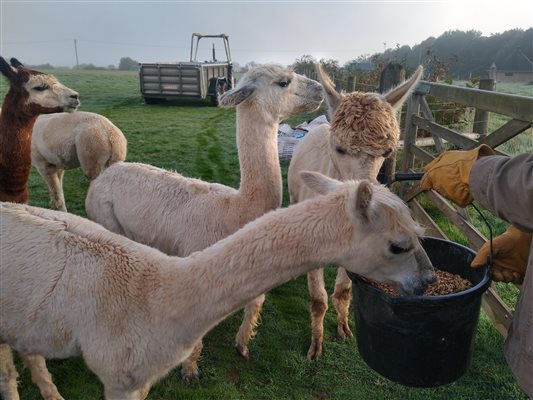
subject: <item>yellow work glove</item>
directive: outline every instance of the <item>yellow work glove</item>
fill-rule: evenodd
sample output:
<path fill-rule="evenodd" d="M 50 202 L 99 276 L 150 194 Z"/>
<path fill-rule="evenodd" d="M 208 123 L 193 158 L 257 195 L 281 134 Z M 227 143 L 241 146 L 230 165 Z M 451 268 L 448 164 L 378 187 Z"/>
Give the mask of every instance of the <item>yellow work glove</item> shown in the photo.
<path fill-rule="evenodd" d="M 474 164 L 480 157 L 496 154 L 488 145 L 482 145 L 474 149 L 466 151 L 445 151 L 431 162 L 425 166 L 425 173 L 420 183 L 421 187 L 427 190 L 433 189 L 447 198 L 453 201 L 461 207 L 465 207 L 473 201 L 469 188 L 469 178 L 470 172 Z"/>
<path fill-rule="evenodd" d="M 533 234 L 524 232 L 511 225 L 507 231 L 493 239 L 493 252 L 492 273 L 494 281 L 513 282 L 519 284 L 523 282 L 528 260 Z M 474 269 L 486 265 L 487 260 L 490 250 L 489 242 L 486 242 L 480 249 L 471 264 Z"/>

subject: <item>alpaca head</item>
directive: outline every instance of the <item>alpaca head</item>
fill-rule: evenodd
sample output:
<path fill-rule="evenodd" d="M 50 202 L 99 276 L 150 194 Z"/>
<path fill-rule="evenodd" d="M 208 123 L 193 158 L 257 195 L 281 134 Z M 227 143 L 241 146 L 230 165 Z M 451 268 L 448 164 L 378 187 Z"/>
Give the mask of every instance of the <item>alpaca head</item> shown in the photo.
<path fill-rule="evenodd" d="M 60 83 L 54 76 L 29 69 L 23 66 L 19 61 L 14 58 L 11 59 L 11 66 L 0 56 L 0 70 L 7 79 L 10 85 L 10 89 L 6 97 L 11 99 L 13 105 L 19 113 L 34 116 L 40 114 L 75 111 L 79 105 L 78 93 Z"/>
<path fill-rule="evenodd" d="M 323 100 L 323 94 L 322 87 L 319 83 L 304 76 L 297 74 L 292 70 L 279 65 L 271 64 L 253 68 L 242 77 L 235 88 L 223 94 L 219 100 L 220 106 L 225 107 L 244 105 L 253 107 L 260 111 L 262 115 L 273 121 L 278 122 L 292 115 L 316 110 Z"/>
<path fill-rule="evenodd" d="M 331 125 L 329 144 L 331 157 L 339 173 L 343 180 L 359 177 L 365 177 L 369 179 L 375 179 L 384 159 L 395 151 L 398 143 L 400 132 L 396 114 L 422 77 L 423 70 L 420 66 L 410 79 L 404 83 L 384 94 L 356 92 L 350 93 L 338 93 L 329 77 L 319 64 L 318 69 L 319 79 L 326 92 L 326 99 Z"/>
<path fill-rule="evenodd" d="M 339 228 L 347 232 L 348 241 L 346 246 L 339 243 L 339 250 L 335 262 L 344 268 L 367 278 L 395 285 L 402 293 L 410 295 L 423 293 L 429 283 L 434 282 L 436 278 L 433 267 L 419 240 L 422 230 L 412 218 L 408 208 L 402 200 L 383 185 L 376 185 L 367 180 L 340 182 L 316 172 L 303 171 L 301 175 L 303 182 L 319 194 L 334 192 L 333 197 L 341 191 L 345 208 L 346 218 L 341 214 L 343 221 L 339 221 Z"/>

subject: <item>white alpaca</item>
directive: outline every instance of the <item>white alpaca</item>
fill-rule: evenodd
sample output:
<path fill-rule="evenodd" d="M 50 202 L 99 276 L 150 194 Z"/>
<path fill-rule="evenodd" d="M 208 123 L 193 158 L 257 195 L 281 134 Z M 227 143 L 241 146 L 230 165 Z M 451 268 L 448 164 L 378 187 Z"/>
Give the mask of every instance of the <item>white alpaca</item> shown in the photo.
<path fill-rule="evenodd" d="M 201 250 L 234 232 L 248 222 L 267 212 L 280 206 L 282 198 L 282 180 L 277 149 L 277 133 L 280 120 L 297 113 L 319 108 L 323 98 L 321 85 L 286 68 L 274 64 L 253 69 L 241 78 L 237 86 L 220 97 L 219 104 L 223 107 L 236 106 L 236 132 L 240 166 L 241 180 L 239 190 L 215 183 L 211 184 L 147 165 L 134 163 L 117 163 L 107 169 L 91 183 L 86 200 L 86 206 L 88 217 L 114 232 L 122 234 L 138 242 L 150 245 L 170 255 L 186 256 L 196 251 Z M 264 294 L 246 305 L 244 318 L 236 338 L 236 346 L 239 353 L 247 358 L 249 353 L 247 345 L 253 334 L 264 300 Z M 187 380 L 198 376 L 197 362 L 201 352 L 201 341 L 196 350 L 182 367 L 182 376 Z"/>
<path fill-rule="evenodd" d="M 323 69 L 318 65 L 317 73 L 325 91 L 331 125 L 324 124 L 310 131 L 296 147 L 288 172 L 288 184 L 291 202 L 295 203 L 310 198 L 315 194 L 300 181 L 300 170 L 318 171 L 337 180 L 368 179 L 375 181 L 384 159 L 396 149 L 400 134 L 396 114 L 422 77 L 422 67 L 419 67 L 409 80 L 384 94 L 354 92 L 349 94 L 339 94 Z M 319 268 L 308 273 L 308 284 L 311 300 L 312 335 L 311 344 L 307 355 L 309 359 L 318 359 L 322 354 L 323 332 L 323 319 L 328 307 L 328 301 L 324 283 L 323 269 Z M 339 267 L 332 300 L 337 313 L 338 333 L 343 338 L 352 335 L 348 322 L 349 308 L 351 297 L 351 281 L 343 269 Z M 420 248 L 420 257 L 427 257 Z"/>
<path fill-rule="evenodd" d="M 421 292 L 435 277 L 432 266 L 417 262 L 414 251 L 418 245 L 418 228 L 405 204 L 387 188 L 364 181 L 339 182 L 315 173 L 304 173 L 303 180 L 324 195 L 289 207 L 268 213 L 218 243 L 186 258 L 171 257 L 157 250 L 108 231 L 96 223 L 67 213 L 8 203 L 0 203 L 0 252 L 2 256 L 0 290 L 0 339 L 16 350 L 30 352 L 52 358 L 63 358 L 82 355 L 87 365 L 103 382 L 106 400 L 143 400 L 154 382 L 187 357 L 205 334 L 225 317 L 241 308 L 253 298 L 319 265 L 335 263 L 366 277 L 396 284 L 405 294 Z M 0 346 L 0 388 L 5 400 L 17 397 L 9 346 Z"/>
<path fill-rule="evenodd" d="M 74 112 L 43 115 L 38 118 L 34 126 L 32 136 L 32 163 L 47 183 L 50 194 L 50 207 L 67 212 L 62 184 L 65 169 L 81 168 L 87 178 L 92 181 L 106 168 L 113 163 L 125 160 L 127 151 L 127 141 L 120 129 L 104 116 L 88 112 Z"/>

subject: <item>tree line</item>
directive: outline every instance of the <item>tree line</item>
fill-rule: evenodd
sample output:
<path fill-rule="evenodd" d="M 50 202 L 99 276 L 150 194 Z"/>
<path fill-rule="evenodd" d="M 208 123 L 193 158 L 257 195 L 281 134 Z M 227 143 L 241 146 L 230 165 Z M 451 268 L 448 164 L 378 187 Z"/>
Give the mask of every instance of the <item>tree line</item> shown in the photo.
<path fill-rule="evenodd" d="M 493 62 L 498 66 L 504 64 L 508 67 L 513 68 L 509 63 L 509 58 L 516 49 L 520 49 L 529 60 L 533 60 L 533 27 L 526 30 L 515 29 L 488 36 L 482 36 L 481 32 L 473 30 L 465 31 L 455 30 L 446 32 L 436 38 L 431 37 L 412 47 L 405 45 L 396 44 L 395 48 L 390 48 L 381 53 L 376 53 L 372 55 L 360 55 L 341 66 L 337 60 L 331 59 L 316 60 L 308 54 L 296 59 L 293 65 L 297 70 L 304 71 L 309 69 L 317 62 L 322 63 L 329 75 L 345 81 L 347 76 L 356 76 L 358 80 L 365 79 L 374 83 L 379 79 L 379 71 L 390 62 L 397 63 L 405 67 L 408 75 L 419 65 L 425 65 L 425 79 L 433 81 L 441 81 L 457 79 L 471 79 L 475 77 L 488 77 L 488 71 Z M 516 65 L 517 70 L 521 66 Z"/>

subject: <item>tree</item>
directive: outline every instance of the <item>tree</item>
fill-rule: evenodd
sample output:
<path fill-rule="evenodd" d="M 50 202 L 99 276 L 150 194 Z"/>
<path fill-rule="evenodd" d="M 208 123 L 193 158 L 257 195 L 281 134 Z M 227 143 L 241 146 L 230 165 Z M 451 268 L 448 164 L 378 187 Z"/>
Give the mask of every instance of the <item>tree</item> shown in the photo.
<path fill-rule="evenodd" d="M 138 64 L 140 63 L 139 62 L 128 57 L 122 57 L 120 60 L 118 69 L 120 70 L 129 71 L 135 71 L 139 69 Z"/>
<path fill-rule="evenodd" d="M 334 59 L 328 59 L 322 58 L 319 62 L 323 67 L 326 72 L 330 77 L 334 79 L 337 78 L 337 79 L 341 78 L 341 69 L 338 61 Z"/>
<path fill-rule="evenodd" d="M 309 55 L 304 55 L 300 58 L 297 58 L 292 65 L 292 68 L 298 73 L 303 74 L 311 78 L 316 78 L 315 70 L 315 66 L 317 62 L 313 56 Z"/>

